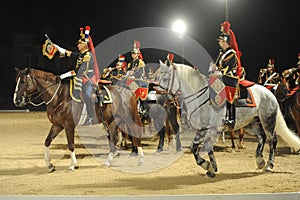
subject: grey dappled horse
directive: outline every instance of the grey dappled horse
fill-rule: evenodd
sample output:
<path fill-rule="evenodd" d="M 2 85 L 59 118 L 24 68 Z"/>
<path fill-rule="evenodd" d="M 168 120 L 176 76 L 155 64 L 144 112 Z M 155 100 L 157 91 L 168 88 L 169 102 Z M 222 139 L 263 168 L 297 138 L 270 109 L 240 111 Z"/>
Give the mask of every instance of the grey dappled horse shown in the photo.
<path fill-rule="evenodd" d="M 225 131 L 222 121 L 226 114 L 226 104 L 219 108 L 211 105 L 209 98 L 208 80 L 206 76 L 202 74 L 197 70 L 189 66 L 181 64 L 174 64 L 169 67 L 160 61 L 159 85 L 170 93 L 180 95 L 186 105 L 187 111 L 187 117 L 191 125 L 198 130 L 196 135 L 191 144 L 191 149 L 198 165 L 207 171 L 207 176 L 214 177 L 217 170 L 217 166 L 213 151 L 213 145 L 220 131 Z M 256 107 L 236 107 L 236 121 L 235 130 L 239 129 L 243 127 L 247 132 L 256 136 L 258 140 L 258 145 L 256 151 L 256 161 L 258 168 L 267 171 L 272 171 L 274 164 L 274 152 L 277 144 L 276 133 L 289 144 L 292 150 L 297 152 L 300 148 L 300 140 L 292 131 L 288 129 L 281 112 L 277 101 L 274 95 L 266 88 L 256 84 L 250 87 L 256 103 Z M 263 156 L 264 144 L 268 136 L 269 140 L 270 150 L 268 161 L 266 165 Z M 211 161 L 207 161 L 200 156 L 199 152 L 207 152 Z M 203 143 L 201 150 L 198 146 Z"/>

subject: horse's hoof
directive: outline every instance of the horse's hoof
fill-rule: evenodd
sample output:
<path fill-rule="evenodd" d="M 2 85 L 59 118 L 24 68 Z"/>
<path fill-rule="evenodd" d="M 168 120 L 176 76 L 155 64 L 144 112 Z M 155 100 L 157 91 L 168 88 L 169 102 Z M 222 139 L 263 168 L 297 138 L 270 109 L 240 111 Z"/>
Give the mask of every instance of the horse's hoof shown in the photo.
<path fill-rule="evenodd" d="M 117 151 L 116 150 L 113 154 L 113 158 L 114 157 L 120 156 L 120 153 Z"/>
<path fill-rule="evenodd" d="M 158 148 L 156 151 L 156 153 L 161 153 L 163 150 L 163 148 Z"/>
<path fill-rule="evenodd" d="M 131 153 L 130 153 L 129 157 L 137 157 L 138 155 L 138 153 L 133 152 Z"/>
<path fill-rule="evenodd" d="M 105 166 L 110 167 L 111 166 L 111 162 L 108 160 L 107 159 L 104 163 Z"/>
<path fill-rule="evenodd" d="M 269 166 L 265 166 L 263 169 L 264 172 L 271 173 L 273 172 L 272 168 Z"/>
<path fill-rule="evenodd" d="M 68 167 L 67 171 L 70 172 L 75 172 L 75 167 L 73 166 L 69 166 L 71 167 Z"/>
<path fill-rule="evenodd" d="M 263 169 L 263 168 L 265 165 L 265 160 L 262 158 L 260 157 L 256 159 L 256 162 L 259 169 Z"/>
<path fill-rule="evenodd" d="M 79 167 L 80 166 L 76 163 L 75 165 L 74 163 L 74 169 L 78 169 Z"/>
<path fill-rule="evenodd" d="M 55 166 L 51 163 L 50 163 L 47 168 L 47 172 L 50 173 L 54 172 L 55 170 Z"/>
<path fill-rule="evenodd" d="M 138 164 L 138 166 L 140 166 L 144 164 L 144 159 L 142 158 L 140 158 Z"/>
<path fill-rule="evenodd" d="M 211 172 L 206 172 L 206 176 L 210 178 L 213 178 L 217 175 L 215 173 Z"/>

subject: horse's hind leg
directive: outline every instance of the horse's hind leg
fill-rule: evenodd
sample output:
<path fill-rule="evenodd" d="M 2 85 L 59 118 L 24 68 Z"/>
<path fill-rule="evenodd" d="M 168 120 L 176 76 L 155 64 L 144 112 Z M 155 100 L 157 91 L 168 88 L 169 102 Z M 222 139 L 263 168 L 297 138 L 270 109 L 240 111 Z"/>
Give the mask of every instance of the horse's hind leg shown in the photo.
<path fill-rule="evenodd" d="M 266 166 L 265 165 L 264 171 L 272 171 L 272 170 L 274 166 L 275 153 L 277 144 L 277 138 L 275 134 L 274 135 L 270 140 L 269 143 L 270 152 L 269 155 L 269 159 Z"/>
<path fill-rule="evenodd" d="M 258 143 L 256 151 L 256 162 L 259 169 L 262 169 L 265 165 L 265 160 L 263 158 L 263 152 L 266 139 L 266 135 L 263 129 L 262 128 L 261 124 L 259 124 L 259 130 L 258 128 L 256 136 L 258 140 Z"/>
<path fill-rule="evenodd" d="M 254 118 L 252 122 L 245 127 L 247 130 L 247 132 L 251 133 L 257 137 L 258 143 L 256 150 L 256 163 L 259 169 L 262 169 L 265 165 L 265 161 L 263 158 L 263 151 L 266 139 L 266 135 L 264 131 L 260 122 L 259 118 Z"/>
<path fill-rule="evenodd" d="M 49 132 L 47 137 L 46 138 L 44 143 L 45 147 L 45 162 L 47 170 L 50 173 L 54 171 L 55 171 L 55 166 L 51 163 L 50 148 L 51 143 L 54 139 L 63 129 L 63 127 L 59 126 L 55 126 L 53 124 Z"/>
<path fill-rule="evenodd" d="M 206 175 L 211 178 L 215 177 L 215 169 L 217 169 L 216 165 L 214 170 L 214 168 L 212 164 L 208 161 L 207 161 L 200 156 L 199 151 L 199 146 L 202 142 L 203 143 L 206 131 L 198 131 L 194 139 L 193 139 L 190 149 L 191 147 L 191 151 L 192 151 L 197 164 L 203 168 L 205 170 L 207 170 Z M 213 152 L 211 151 L 209 151 L 210 160 L 212 158 L 213 154 Z"/>

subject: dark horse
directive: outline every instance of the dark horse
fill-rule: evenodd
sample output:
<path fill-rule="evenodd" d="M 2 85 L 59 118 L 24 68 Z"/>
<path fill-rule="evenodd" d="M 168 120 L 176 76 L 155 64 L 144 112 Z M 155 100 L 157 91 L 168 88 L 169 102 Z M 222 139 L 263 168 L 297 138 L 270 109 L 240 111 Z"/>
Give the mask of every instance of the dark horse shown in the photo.
<path fill-rule="evenodd" d="M 288 95 L 288 86 L 286 81 L 282 79 L 282 81 L 278 83 L 277 88 L 275 91 L 275 95 L 277 99 L 280 106 L 281 110 L 284 114 L 285 119 L 287 123 L 292 125 L 294 127 L 291 127 L 297 129 L 297 130 L 299 138 L 300 136 L 300 93 L 299 89 L 293 96 Z"/>
<path fill-rule="evenodd" d="M 15 105 L 20 107 L 32 102 L 33 98 L 40 97 L 46 105 L 47 116 L 52 124 L 48 135 L 45 140 L 45 161 L 48 172 L 51 172 L 55 170 L 54 166 L 50 161 L 50 147 L 51 143 L 64 128 L 67 136 L 68 149 L 70 150 L 71 160 L 71 164 L 68 169 L 73 170 L 79 167 L 78 166 L 74 149 L 74 134 L 75 128 L 78 124 L 81 115 L 83 104 L 73 101 L 70 95 L 69 84 L 65 79 L 61 81 L 60 77 L 48 72 L 40 71 L 42 70 L 24 68 L 23 70 L 16 69 L 18 73 L 16 80 L 17 81 L 13 99 Z M 112 95 L 112 103 L 108 104 L 104 104 L 100 107 L 99 103 L 94 104 L 97 117 L 99 123 L 103 123 L 107 129 L 110 147 L 110 152 L 115 151 L 116 137 L 118 125 L 125 124 L 127 125 L 129 134 L 133 134 L 133 143 L 138 147 L 140 156 L 139 163 L 143 163 L 143 152 L 141 146 L 141 136 L 142 132 L 140 127 L 141 123 L 138 116 L 136 100 L 133 94 L 128 90 L 124 88 L 115 86 L 109 86 L 108 88 Z"/>

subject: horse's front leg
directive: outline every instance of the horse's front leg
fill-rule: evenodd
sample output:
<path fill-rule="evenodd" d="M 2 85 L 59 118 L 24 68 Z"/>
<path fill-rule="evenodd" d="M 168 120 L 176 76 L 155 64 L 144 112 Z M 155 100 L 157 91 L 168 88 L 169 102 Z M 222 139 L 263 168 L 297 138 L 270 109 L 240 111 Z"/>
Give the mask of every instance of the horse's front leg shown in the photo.
<path fill-rule="evenodd" d="M 74 135 L 75 128 L 72 126 L 68 127 L 66 127 L 65 130 L 67 138 L 68 146 L 68 148 L 70 152 L 71 162 L 70 167 L 69 165 L 68 170 L 73 171 L 78 168 L 79 168 L 76 157 L 75 152 Z"/>
<path fill-rule="evenodd" d="M 133 147 L 134 145 L 137 149 L 139 159 L 138 161 L 138 165 L 143 165 L 144 163 L 144 155 L 141 142 L 141 138 L 139 137 L 133 137 L 135 136 L 132 137 Z"/>
<path fill-rule="evenodd" d="M 215 169 L 214 168 L 211 162 L 207 161 L 200 156 L 199 151 L 199 146 L 202 142 L 203 143 L 206 131 L 198 131 L 194 139 L 193 139 L 190 149 L 191 147 L 191 151 L 192 151 L 197 164 L 203 168 L 205 170 L 207 170 L 206 175 L 211 178 L 214 178 L 215 176 L 215 170 L 216 169 L 217 170 L 216 164 L 215 167 Z M 211 151 L 209 151 L 210 160 L 213 156 L 213 152 Z"/>
<path fill-rule="evenodd" d="M 109 153 L 107 158 L 104 163 L 107 166 L 111 166 L 112 161 L 115 156 L 119 155 L 116 145 L 118 140 L 118 127 L 115 123 L 108 126 L 110 127 L 106 130 L 107 137 L 109 144 Z"/>
<path fill-rule="evenodd" d="M 50 148 L 51 143 L 54 139 L 63 129 L 64 128 L 60 126 L 56 126 L 52 125 L 49 132 L 47 137 L 46 138 L 44 143 L 45 147 L 45 162 L 47 170 L 50 173 L 54 171 L 55 171 L 55 166 L 51 163 Z"/>

